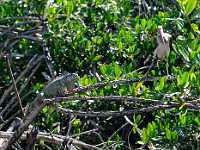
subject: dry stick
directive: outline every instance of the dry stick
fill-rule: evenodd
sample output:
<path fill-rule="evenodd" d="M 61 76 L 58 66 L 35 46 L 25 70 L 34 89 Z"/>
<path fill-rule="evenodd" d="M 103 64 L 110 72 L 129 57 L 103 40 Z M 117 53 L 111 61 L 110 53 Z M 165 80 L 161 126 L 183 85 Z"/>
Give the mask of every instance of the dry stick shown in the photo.
<path fill-rule="evenodd" d="M 132 96 L 98 96 L 100 97 L 96 96 L 70 96 L 66 97 L 59 97 L 47 99 L 43 99 L 46 101 L 52 102 L 51 101 L 53 102 L 51 103 L 58 102 L 56 103 L 67 100 L 68 101 L 70 100 L 75 101 L 73 100 L 87 101 L 91 100 L 98 101 L 130 101 L 132 102 L 145 104 L 148 103 L 158 104 L 162 104 L 166 101 L 162 101 L 154 99 L 141 98 Z M 167 102 L 170 103 L 174 103 L 172 102 Z"/>
<path fill-rule="evenodd" d="M 53 60 L 50 54 L 49 49 L 45 40 L 45 36 L 44 38 L 46 32 L 47 32 L 48 29 L 46 21 L 45 23 L 43 19 L 42 22 L 42 45 L 43 51 L 45 58 L 46 63 L 50 73 L 52 79 L 53 78 L 55 77 L 55 71 L 53 67 Z"/>
<path fill-rule="evenodd" d="M 9 17 L 0 19 L 3 20 L 11 20 L 22 19 L 27 20 L 25 19 L 30 20 L 39 20 L 39 17 L 29 16 L 17 16 L 13 17 Z"/>
<path fill-rule="evenodd" d="M 20 26 L 28 24 L 39 23 L 39 26 L 41 24 L 40 20 L 33 20 L 31 21 L 21 22 L 13 25 L 7 29 L 7 30 L 0 34 L 2 37 L 5 33 L 6 34 L 17 27 Z"/>
<path fill-rule="evenodd" d="M 7 57 L 7 62 L 8 66 L 11 76 L 12 80 L 16 93 L 18 102 L 22 112 L 25 117 L 25 114 L 23 110 L 22 102 L 17 88 L 13 73 L 11 67 L 10 59 L 8 55 Z"/>
<path fill-rule="evenodd" d="M 71 138 L 73 138 L 81 135 L 90 134 L 99 130 L 100 129 L 96 128 L 94 129 L 88 130 L 80 133 L 69 136 Z"/>
<path fill-rule="evenodd" d="M 70 136 L 71 129 L 72 127 L 72 123 L 74 119 L 75 118 L 77 117 L 73 117 L 75 116 L 73 114 L 69 114 L 70 116 L 68 127 L 67 133 L 66 136 Z"/>
<path fill-rule="evenodd" d="M 192 108 L 190 109 L 198 110 L 200 107 L 200 106 L 196 106 L 192 104 L 188 103 L 183 104 L 185 105 L 181 104 L 166 104 L 160 105 L 162 104 L 147 107 L 147 108 L 134 109 L 130 110 L 118 111 L 110 111 L 102 112 L 104 111 L 99 112 L 89 111 L 78 111 L 69 109 L 65 109 L 60 107 L 57 109 L 62 112 L 67 114 L 70 113 L 79 116 L 97 117 L 110 117 L 108 116 L 117 117 L 126 115 L 130 115 L 134 113 L 145 113 L 160 110 L 165 109 L 169 109 L 179 107 L 183 105 L 183 107 Z"/>
<path fill-rule="evenodd" d="M 20 28 L 16 28 L 12 29 L 15 30 L 7 33 L 6 34 L 6 35 L 12 37 L 12 38 L 16 38 L 22 36 L 28 36 L 29 34 L 29 36 L 34 34 L 41 33 L 42 33 L 42 31 L 41 26 L 38 26 L 29 30 L 25 30 Z M 0 26 L 0 32 L 2 31 L 6 31 L 4 30 L 10 27 L 5 26 Z M 2 28 L 4 29 L 1 29 Z"/>
<path fill-rule="evenodd" d="M 67 137 L 61 135 L 53 134 L 53 138 L 52 135 L 46 133 L 40 132 L 39 132 L 37 136 L 37 140 L 41 140 L 48 143 L 59 144 L 61 144 L 64 140 L 66 138 L 69 140 L 70 140 L 74 143 L 71 144 L 78 145 L 81 147 L 85 147 L 83 148 L 90 149 L 99 150 L 101 149 L 95 146 L 91 145 L 90 145 L 78 140 L 74 139 L 70 137 Z M 0 131 L 0 138 L 11 138 L 9 137 L 13 136 L 14 132 L 6 132 Z M 24 132 L 20 138 L 20 140 L 26 140 L 26 136 L 27 132 L 25 132 L 25 134 Z M 5 149 L 5 146 L 4 147 Z"/>
<path fill-rule="evenodd" d="M 32 104 L 28 109 L 27 114 L 24 118 L 23 122 L 13 135 L 13 136 L 9 138 L 8 142 L 6 143 L 4 148 L 2 150 L 10 149 L 8 148 L 21 136 L 24 131 L 33 120 L 44 107 L 45 105 L 46 107 L 46 103 L 43 101 L 41 96 L 39 94 L 32 103 Z"/>
<path fill-rule="evenodd" d="M 20 111 L 18 111 L 15 113 L 9 118 L 2 123 L 0 125 L 0 129 L 1 131 L 3 127 L 10 122 L 17 116 L 22 112 Z"/>
<path fill-rule="evenodd" d="M 128 148 L 131 150 L 132 150 L 130 139 L 130 136 L 132 132 L 132 130 L 130 130 L 128 134 Z"/>
<path fill-rule="evenodd" d="M 10 27 L 11 26 L 0 25 L 0 32 L 2 32 L 9 29 Z M 15 28 L 11 30 L 13 31 L 12 32 L 22 32 L 24 30 L 20 28 Z M 6 33 L 9 34 L 10 32 Z"/>
<path fill-rule="evenodd" d="M 42 39 L 38 38 L 40 37 L 36 37 L 25 35 L 21 35 L 14 38 L 19 39 L 23 39 L 21 38 L 27 39 L 33 41 L 35 41 L 39 43 L 42 43 Z"/>
<path fill-rule="evenodd" d="M 103 139 L 99 132 L 94 132 L 94 134 L 96 134 L 101 142 L 101 143 L 99 144 L 98 145 L 101 145 L 101 144 L 104 145 L 104 143 L 107 143 Z M 96 147 L 97 145 L 95 145 Z M 102 143 L 103 143 L 103 144 Z"/>
<path fill-rule="evenodd" d="M 7 46 L 7 49 L 11 49 L 14 45 L 18 43 L 20 39 L 15 39 L 12 43 Z"/>
<path fill-rule="evenodd" d="M 23 76 L 32 69 L 32 67 L 39 63 L 44 57 L 43 55 L 42 55 L 37 58 L 37 55 L 34 55 L 28 63 L 26 67 L 17 78 L 15 82 L 16 82 L 16 84 L 20 81 Z M 14 86 L 13 84 L 6 90 L 5 90 L 3 95 L 0 100 L 0 106 L 4 101 L 9 95 L 12 90 L 13 90 Z"/>
<path fill-rule="evenodd" d="M 69 114 L 70 120 L 69 118 L 68 128 L 66 136 L 67 137 L 71 136 L 70 135 L 71 129 L 72 127 L 72 123 L 74 115 L 73 114 Z M 68 140 L 66 137 L 65 139 L 62 143 L 59 149 L 59 150 L 63 150 L 66 149 L 67 143 L 68 145 Z"/>
<path fill-rule="evenodd" d="M 14 103 L 16 98 L 16 97 L 17 96 L 13 97 L 12 98 L 3 110 L 1 111 L 0 116 L 4 117 L 3 116 L 3 114 L 5 119 L 12 110 L 13 112 L 13 110 L 17 105 L 17 103 Z M 40 61 L 39 64 L 36 65 L 36 68 L 35 66 L 31 73 L 28 77 L 24 84 L 20 87 L 19 93 L 20 95 L 28 84 L 32 77 L 38 69 L 40 67 L 41 63 Z M 4 114 L 6 111 L 7 113 L 4 115 Z"/>

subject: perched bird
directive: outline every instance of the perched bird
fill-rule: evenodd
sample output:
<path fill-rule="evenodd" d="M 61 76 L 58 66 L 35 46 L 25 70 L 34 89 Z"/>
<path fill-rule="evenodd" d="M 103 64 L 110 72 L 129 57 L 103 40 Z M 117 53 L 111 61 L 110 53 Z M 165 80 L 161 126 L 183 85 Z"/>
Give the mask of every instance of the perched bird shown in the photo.
<path fill-rule="evenodd" d="M 163 30 L 162 26 L 158 26 L 158 30 L 157 43 L 158 45 L 154 52 L 154 56 L 155 56 L 159 57 L 157 58 L 161 60 L 165 58 L 166 57 L 168 57 L 170 51 L 170 47 L 169 43 L 170 41 L 171 35 L 167 33 L 164 33 Z"/>
<path fill-rule="evenodd" d="M 153 66 L 154 62 L 154 61 L 156 58 L 157 56 L 158 60 L 158 61 L 163 60 L 166 58 L 166 67 L 167 75 L 169 75 L 168 66 L 168 60 L 167 58 L 170 52 L 170 41 L 171 35 L 167 33 L 164 32 L 162 26 L 158 26 L 158 34 L 156 38 L 157 40 L 157 46 L 154 52 L 153 61 L 148 70 L 145 74 L 146 77 L 148 73 Z"/>
<path fill-rule="evenodd" d="M 62 96 L 68 92 L 70 92 L 77 87 L 78 87 L 78 84 L 79 78 L 78 74 L 74 73 L 67 73 L 67 74 L 57 77 L 53 80 L 48 83 L 46 87 L 45 87 L 43 91 L 44 95 L 44 97 L 49 98 L 49 97 Z"/>

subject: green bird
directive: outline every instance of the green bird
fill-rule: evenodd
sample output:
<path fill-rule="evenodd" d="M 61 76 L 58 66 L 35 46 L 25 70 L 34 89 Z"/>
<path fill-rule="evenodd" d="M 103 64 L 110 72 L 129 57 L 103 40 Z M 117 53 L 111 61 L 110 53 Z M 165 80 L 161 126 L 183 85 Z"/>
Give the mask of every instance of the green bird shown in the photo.
<path fill-rule="evenodd" d="M 60 76 L 56 77 L 54 80 L 50 81 L 44 89 L 44 91 L 43 89 L 44 97 L 49 98 L 49 97 L 62 96 L 66 94 L 67 92 L 71 92 L 76 88 L 79 86 L 79 78 L 78 74 L 74 73 L 67 73 L 67 74 Z"/>

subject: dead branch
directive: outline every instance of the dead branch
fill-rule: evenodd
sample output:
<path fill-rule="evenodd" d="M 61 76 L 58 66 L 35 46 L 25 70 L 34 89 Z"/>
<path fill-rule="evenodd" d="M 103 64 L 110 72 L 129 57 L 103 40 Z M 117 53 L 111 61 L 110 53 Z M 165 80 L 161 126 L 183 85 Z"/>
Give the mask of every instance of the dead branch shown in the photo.
<path fill-rule="evenodd" d="M 18 19 L 27 20 L 40 20 L 39 15 L 38 17 L 36 16 L 16 16 L 14 17 L 9 17 L 0 19 L 3 20 L 14 20 Z"/>
<path fill-rule="evenodd" d="M 0 34 L 2 36 L 6 34 L 17 27 L 25 25 L 30 24 L 38 23 L 38 25 L 41 25 L 41 21 L 39 20 L 30 20 L 32 21 L 28 21 L 17 23 L 9 27 L 7 30 Z"/>
<path fill-rule="evenodd" d="M 135 114 L 142 113 L 146 113 L 160 110 L 165 109 L 167 109 L 178 108 L 182 106 L 188 108 L 196 110 L 200 109 L 200 106 L 196 106 L 192 104 L 188 103 L 182 104 L 178 104 L 178 103 L 176 104 L 162 104 L 151 106 L 144 108 L 135 109 L 119 111 L 103 111 L 99 112 L 89 111 L 78 111 L 69 109 L 65 109 L 60 107 L 58 109 L 60 112 L 68 114 L 69 113 L 79 116 L 97 117 L 108 117 L 112 116 L 113 117 L 117 117 L 127 115 L 131 115 L 137 113 Z"/>
<path fill-rule="evenodd" d="M 20 106 L 22 113 L 24 114 L 22 103 L 19 93 L 17 87 L 14 76 L 12 72 L 10 60 L 10 58 L 11 57 L 7 56 L 7 62 L 8 66 L 11 76 L 14 87 L 17 97 L 18 102 Z"/>
<path fill-rule="evenodd" d="M 38 55 L 34 55 L 28 63 L 26 67 L 17 78 L 15 81 L 16 81 L 16 84 L 20 81 L 23 76 L 28 72 L 37 64 L 45 57 L 42 55 L 38 57 L 36 56 Z M 0 100 L 0 105 L 2 105 L 2 104 L 9 95 L 12 90 L 13 90 L 14 86 L 13 84 L 6 90 L 5 90 L 3 95 Z"/>
<path fill-rule="evenodd" d="M 7 124 L 13 120 L 15 118 L 22 112 L 20 111 L 18 111 L 15 113 L 10 117 L 2 123 L 0 125 L 0 130 Z"/>
<path fill-rule="evenodd" d="M 16 97 L 15 95 L 13 98 L 12 96 L 12 99 L 7 103 L 6 107 L 3 107 L 5 108 L 1 111 L 0 115 L 3 119 L 3 115 L 5 119 L 12 110 L 13 112 L 13 109 L 17 106 L 17 102 L 15 101 Z M 41 62 L 39 62 L 33 69 L 31 72 L 31 73 L 28 77 L 24 82 L 24 84 L 20 87 L 19 94 L 21 94 L 28 84 L 33 76 L 36 72 L 40 66 L 41 64 Z M 23 101 L 23 96 L 22 99 Z"/>
<path fill-rule="evenodd" d="M 72 143 L 70 144 L 76 145 L 80 147 L 82 147 L 86 149 L 96 150 L 100 150 L 102 149 L 92 145 L 90 145 L 78 140 L 74 139 L 73 138 L 60 135 L 53 134 L 49 134 L 41 132 L 39 132 L 36 138 L 38 139 L 36 140 L 41 140 L 45 142 L 56 144 L 61 144 L 66 138 L 69 142 L 69 139 Z M 6 132 L 0 131 L 0 138 L 6 138 L 8 139 L 12 137 L 14 133 L 15 132 Z M 20 138 L 20 140 L 26 140 L 27 130 L 25 133 L 24 132 Z M 2 150 L 5 149 L 6 145 L 3 145 L 3 147 L 0 147 Z"/>
<path fill-rule="evenodd" d="M 47 99 L 43 99 L 49 102 L 50 104 L 52 100 L 52 103 L 59 102 L 67 100 L 67 101 L 70 100 L 75 101 L 73 100 L 87 101 L 91 100 L 98 101 L 128 101 L 132 102 L 145 104 L 148 103 L 159 104 L 163 104 L 164 100 L 160 101 L 161 100 L 152 99 L 142 98 L 131 96 L 70 96 L 66 97 L 59 97 Z"/>
<path fill-rule="evenodd" d="M 26 114 L 27 114 L 24 118 L 23 122 L 22 123 L 18 129 L 16 131 L 9 139 L 8 141 L 5 145 L 3 149 L 4 150 L 9 149 L 9 148 L 23 133 L 27 128 L 29 125 L 42 109 L 42 107 L 43 109 L 45 105 L 46 107 L 46 103 L 45 103 L 40 95 L 38 95 L 32 103 L 30 107 L 28 109 Z"/>
<path fill-rule="evenodd" d="M 46 22 L 44 20 L 42 23 L 42 41 L 43 39 L 42 43 L 43 53 L 44 54 L 46 63 L 49 70 L 49 72 L 51 76 L 51 78 L 54 78 L 55 77 L 55 73 L 56 73 L 53 67 L 53 63 L 54 63 L 49 50 L 47 42 L 45 40 L 45 35 L 48 30 L 48 27 Z"/>

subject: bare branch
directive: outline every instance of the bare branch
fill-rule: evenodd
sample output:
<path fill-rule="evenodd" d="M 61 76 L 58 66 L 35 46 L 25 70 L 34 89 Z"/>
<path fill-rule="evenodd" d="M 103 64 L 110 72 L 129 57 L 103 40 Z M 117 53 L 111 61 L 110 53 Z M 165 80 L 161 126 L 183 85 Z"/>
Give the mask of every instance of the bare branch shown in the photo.
<path fill-rule="evenodd" d="M 12 97 L 12 99 L 7 103 L 6 107 L 3 107 L 5 108 L 1 111 L 0 115 L 2 118 L 6 118 L 11 111 L 17 106 L 17 103 L 15 102 L 16 96 Z M 31 73 L 28 77 L 24 82 L 24 84 L 20 87 L 19 94 L 21 94 L 28 84 L 35 73 L 38 69 L 40 67 L 41 63 L 39 62 L 34 68 Z M 22 99 L 23 101 L 23 96 Z"/>
<path fill-rule="evenodd" d="M 24 115 L 25 115 L 23 109 L 22 102 L 18 91 L 17 86 L 15 81 L 14 76 L 12 72 L 10 60 L 9 56 L 7 56 L 7 62 L 8 66 L 11 76 L 12 80 L 16 93 L 18 102 L 20 106 L 21 110 L 23 114 Z"/>
<path fill-rule="evenodd" d="M 71 141 L 73 145 L 78 145 L 76 146 L 82 147 L 86 149 L 95 150 L 103 150 L 95 146 L 87 144 L 81 141 L 74 139 L 70 137 L 63 136 L 61 135 L 53 134 L 53 136 L 49 134 L 41 132 L 39 132 L 37 136 L 37 140 L 41 140 L 48 143 L 59 144 L 60 144 L 66 139 Z M 0 138 L 8 138 L 12 137 L 14 133 L 12 132 L 4 132 L 0 131 Z M 26 140 L 26 136 L 27 132 L 26 132 L 19 138 L 22 140 Z M 1 148 L 5 149 L 6 146 L 4 144 L 4 147 L 0 147 Z"/>
<path fill-rule="evenodd" d="M 9 118 L 2 123 L 0 125 L 0 130 L 7 124 L 10 122 L 17 116 L 22 112 L 20 111 L 18 111 L 11 116 L 9 117 L 11 118 Z"/>
<path fill-rule="evenodd" d="M 18 19 L 31 20 L 40 20 L 40 18 L 35 16 L 14 16 L 16 17 L 12 17 L 2 18 L 1 21 L 4 20 L 14 20 Z"/>
<path fill-rule="evenodd" d="M 16 84 L 20 81 L 23 76 L 33 68 L 31 67 L 33 67 L 41 61 L 44 57 L 43 55 L 42 55 L 38 57 L 36 56 L 38 55 L 34 55 L 28 63 L 26 67 L 17 78 L 15 81 L 16 81 Z M 3 95 L 0 100 L 0 106 L 9 95 L 12 90 L 13 90 L 14 86 L 13 84 L 6 90 L 5 90 Z"/>
<path fill-rule="evenodd" d="M 45 105 L 46 107 L 46 103 L 45 103 L 40 95 L 38 95 L 32 103 L 30 107 L 29 107 L 22 123 L 18 129 L 16 131 L 9 139 L 7 143 L 5 143 L 5 147 L 3 148 L 4 150 L 9 149 L 9 148 L 23 133 L 27 128 L 29 125 L 38 114 L 44 107 Z"/>
<path fill-rule="evenodd" d="M 159 104 L 163 104 L 164 101 L 157 100 L 153 99 L 142 98 L 130 96 L 70 96 L 66 97 L 59 97 L 47 99 L 43 99 L 49 102 L 50 103 L 60 102 L 66 100 L 76 100 L 87 101 L 91 100 L 98 101 L 129 101 L 137 103 L 141 103 L 143 104 L 150 103 Z"/>
<path fill-rule="evenodd" d="M 2 36 L 6 34 L 12 30 L 19 26 L 21 26 L 29 24 L 39 23 L 40 26 L 41 22 L 42 21 L 36 20 L 31 20 L 33 21 L 29 21 L 17 23 L 13 25 L 10 27 L 8 28 L 10 29 L 8 29 L 2 33 L 0 35 Z"/>
<path fill-rule="evenodd" d="M 193 110 L 198 110 L 200 107 L 200 106 L 196 106 L 192 104 L 188 103 L 184 103 L 186 104 L 167 104 L 150 106 L 145 108 L 134 109 L 130 110 L 116 111 L 103 111 L 99 112 L 89 111 L 78 111 L 74 110 L 66 109 L 59 107 L 58 109 L 59 111 L 67 114 L 70 113 L 79 116 L 98 117 L 110 117 L 108 116 L 117 117 L 127 115 L 131 115 L 135 113 L 146 113 L 159 110 L 166 109 L 177 108 L 181 106 L 188 108 L 195 109 Z"/>
<path fill-rule="evenodd" d="M 49 70 L 49 72 L 51 76 L 51 78 L 54 78 L 55 76 L 55 71 L 53 67 L 53 60 L 50 53 L 48 46 L 45 40 L 45 33 L 47 32 L 48 28 L 47 24 L 45 24 L 47 23 L 43 21 L 42 24 L 43 25 L 42 28 L 42 41 L 43 39 L 42 44 L 43 52 L 44 54 L 46 63 Z"/>

